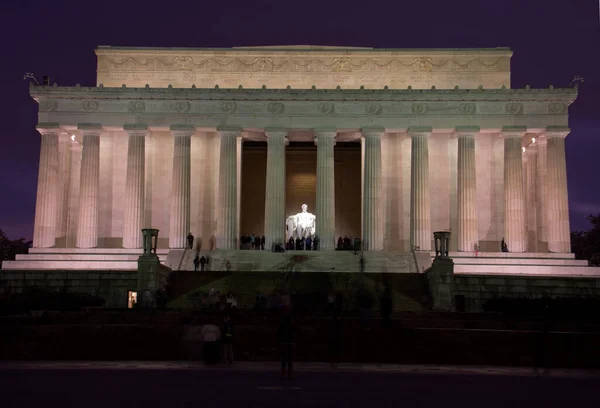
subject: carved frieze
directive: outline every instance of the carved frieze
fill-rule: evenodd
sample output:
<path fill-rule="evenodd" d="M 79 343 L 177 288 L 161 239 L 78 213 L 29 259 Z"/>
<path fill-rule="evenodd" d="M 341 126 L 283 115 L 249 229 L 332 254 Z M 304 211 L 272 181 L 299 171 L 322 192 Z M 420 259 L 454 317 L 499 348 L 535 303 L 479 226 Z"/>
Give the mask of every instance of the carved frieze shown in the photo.
<path fill-rule="evenodd" d="M 277 102 L 269 102 L 267 106 L 267 111 L 275 115 L 278 115 L 284 113 L 285 109 L 285 105 L 283 103 Z"/>
<path fill-rule="evenodd" d="M 330 114 L 334 112 L 334 103 L 324 102 L 318 105 L 318 111 L 324 114 Z"/>
<path fill-rule="evenodd" d="M 89 112 L 94 112 L 98 111 L 99 107 L 99 102 L 94 100 L 87 100 L 89 101 L 84 101 L 82 104 L 84 111 Z"/>
<path fill-rule="evenodd" d="M 411 109 L 413 114 L 425 114 L 427 111 L 428 106 L 422 103 L 413 103 Z"/>
<path fill-rule="evenodd" d="M 372 115 L 377 115 L 381 114 L 383 109 L 381 104 L 379 103 L 367 103 L 366 106 L 365 110 L 367 114 Z"/>
<path fill-rule="evenodd" d="M 227 113 L 232 113 L 236 111 L 236 107 L 237 107 L 236 103 L 232 101 L 226 101 L 221 103 L 221 111 Z"/>
<path fill-rule="evenodd" d="M 55 100 L 43 100 L 39 102 L 39 110 L 43 112 L 51 112 L 56 110 L 57 106 L 57 101 Z"/>
<path fill-rule="evenodd" d="M 523 103 L 518 103 L 510 102 L 506 104 L 505 109 L 506 113 L 512 115 L 524 114 L 523 113 Z"/>
<path fill-rule="evenodd" d="M 476 104 L 474 103 L 463 103 L 459 104 L 459 112 L 462 114 L 474 114 L 476 111 Z"/>
<path fill-rule="evenodd" d="M 136 113 L 140 113 L 144 112 L 146 108 L 145 103 L 144 101 L 130 101 L 128 107 L 129 112 Z"/>
<path fill-rule="evenodd" d="M 189 101 L 178 101 L 175 105 L 175 110 L 180 113 L 186 113 L 190 111 L 191 107 L 191 105 Z"/>
<path fill-rule="evenodd" d="M 565 103 L 554 102 L 548 104 L 548 112 L 552 114 L 563 114 L 567 113 L 568 107 Z"/>

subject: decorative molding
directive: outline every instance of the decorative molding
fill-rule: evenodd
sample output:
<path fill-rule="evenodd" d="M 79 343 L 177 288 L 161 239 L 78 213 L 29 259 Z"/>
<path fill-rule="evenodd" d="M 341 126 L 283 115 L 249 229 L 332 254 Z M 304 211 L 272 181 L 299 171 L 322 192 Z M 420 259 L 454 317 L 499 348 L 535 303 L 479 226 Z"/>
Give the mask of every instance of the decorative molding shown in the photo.
<path fill-rule="evenodd" d="M 144 101 L 138 101 L 130 101 L 128 107 L 129 112 L 136 113 L 141 113 L 145 112 L 146 107 Z"/>
<path fill-rule="evenodd" d="M 506 113 L 512 115 L 523 114 L 523 105 L 524 104 L 520 103 L 509 102 L 508 104 L 507 102 L 505 109 Z"/>
<path fill-rule="evenodd" d="M 45 100 L 41 100 L 39 103 L 39 110 L 43 112 L 51 112 L 56 110 L 57 106 L 57 101 L 55 100 L 51 100 L 47 99 Z"/>
<path fill-rule="evenodd" d="M 83 110 L 87 112 L 95 112 L 99 110 L 99 102 L 95 100 L 87 100 L 82 103 Z"/>
<path fill-rule="evenodd" d="M 568 109 L 568 105 L 564 103 L 557 102 L 553 102 L 548 104 L 548 112 L 552 114 L 563 114 L 567 113 Z"/>
<path fill-rule="evenodd" d="M 267 105 L 267 111 L 275 115 L 283 114 L 285 110 L 285 106 L 283 103 L 279 102 L 269 102 Z"/>

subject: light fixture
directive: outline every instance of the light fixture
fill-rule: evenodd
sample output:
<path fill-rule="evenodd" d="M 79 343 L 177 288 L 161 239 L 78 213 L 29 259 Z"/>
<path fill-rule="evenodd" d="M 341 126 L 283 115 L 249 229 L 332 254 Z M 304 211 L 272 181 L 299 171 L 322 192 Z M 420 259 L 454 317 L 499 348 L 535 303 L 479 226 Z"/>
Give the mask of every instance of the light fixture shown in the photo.
<path fill-rule="evenodd" d="M 71 135 L 71 140 L 74 141 L 75 141 L 75 135 Z"/>
<path fill-rule="evenodd" d="M 532 137 L 532 143 L 533 145 L 536 141 L 535 137 Z"/>
<path fill-rule="evenodd" d="M 526 149 L 525 147 L 522 147 L 522 151 L 523 153 L 527 150 Z"/>

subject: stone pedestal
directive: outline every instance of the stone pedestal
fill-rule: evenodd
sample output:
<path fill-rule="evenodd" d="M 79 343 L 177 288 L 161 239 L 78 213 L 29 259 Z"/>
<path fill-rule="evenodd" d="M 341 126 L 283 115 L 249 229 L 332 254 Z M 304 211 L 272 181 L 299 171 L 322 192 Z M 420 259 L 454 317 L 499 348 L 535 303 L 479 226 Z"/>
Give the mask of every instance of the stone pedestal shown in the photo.
<path fill-rule="evenodd" d="M 556 253 L 570 253 L 570 238 L 568 204 L 568 199 L 565 150 L 565 138 L 569 133 L 569 129 L 564 127 L 548 127 L 546 131 L 547 143 L 547 185 L 546 183 L 547 212 L 548 220 L 547 229 L 548 251 Z"/>
<path fill-rule="evenodd" d="M 363 129 L 362 134 L 364 138 L 365 151 L 364 162 L 364 185 L 363 189 L 364 193 L 363 202 L 363 240 L 362 245 L 364 250 L 377 251 L 383 249 L 383 223 L 382 212 L 383 208 L 382 191 L 382 163 L 381 140 L 384 133 L 384 129 Z"/>
<path fill-rule="evenodd" d="M 427 251 L 431 250 L 431 220 L 430 201 L 429 168 L 428 139 L 431 134 L 431 128 L 412 128 L 408 130 L 412 141 L 411 152 L 411 250 L 416 250 Z"/>
<path fill-rule="evenodd" d="M 266 130 L 268 148 L 267 153 L 266 189 L 265 198 L 265 248 L 270 251 L 273 247 L 273 244 L 280 244 L 285 248 L 285 193 L 286 161 L 287 131 L 271 130 Z"/>
<path fill-rule="evenodd" d="M 56 233 L 57 205 L 58 167 L 59 155 L 59 135 L 60 131 L 58 124 L 49 123 L 45 124 L 41 124 L 36 128 L 41 135 L 41 144 L 36 205 L 34 234 L 33 245 L 36 248 L 47 248 L 55 246 Z"/>
<path fill-rule="evenodd" d="M 187 248 L 187 242 L 186 238 L 189 232 L 190 224 L 190 176 L 191 154 L 191 137 L 195 132 L 195 127 L 188 125 L 172 125 L 171 130 L 174 139 L 173 168 L 171 200 L 170 211 L 169 247 L 173 249 Z"/>
<path fill-rule="evenodd" d="M 316 234 L 319 238 L 319 250 L 335 250 L 335 194 L 334 159 L 334 150 L 336 131 L 315 130 L 315 143 L 317 146 L 317 175 L 316 198 Z"/>
<path fill-rule="evenodd" d="M 102 130 L 101 125 L 91 124 L 83 124 L 78 127 L 83 136 L 80 187 L 79 215 L 76 244 L 77 248 L 94 248 L 98 246 L 98 209 L 100 148 L 100 137 Z"/>
<path fill-rule="evenodd" d="M 146 125 L 127 125 L 123 128 L 128 134 L 128 149 L 126 179 L 125 202 L 123 238 L 123 248 L 142 248 L 142 237 L 141 230 L 143 226 L 145 195 L 145 139 L 147 132 Z"/>
<path fill-rule="evenodd" d="M 145 229 L 141 230 L 142 236 L 144 253 L 138 259 L 137 282 L 138 307 L 146 309 L 152 309 L 157 307 L 157 295 L 159 291 L 163 291 L 166 285 L 170 271 L 168 268 L 161 265 L 158 257 L 156 251 L 159 230 L 155 229 Z"/>
<path fill-rule="evenodd" d="M 479 132 L 479 128 L 460 128 L 456 131 L 458 139 L 457 193 L 458 203 L 457 207 L 458 217 L 458 251 L 467 252 L 474 251 L 478 241 L 478 230 L 476 200 L 476 179 L 475 136 Z"/>
<path fill-rule="evenodd" d="M 238 249 L 238 178 L 238 167 L 237 140 L 240 135 L 240 129 L 219 129 L 220 139 L 219 189 L 218 201 L 217 234 L 217 249 L 229 250 Z"/>
<path fill-rule="evenodd" d="M 504 236 L 509 252 L 526 252 L 526 234 L 525 205 L 523 179 L 522 150 L 522 139 L 526 129 L 518 127 L 513 128 L 503 128 L 502 136 L 504 139 L 504 178 L 505 200 L 505 234 Z"/>
<path fill-rule="evenodd" d="M 452 259 L 439 257 L 435 259 L 434 258 L 431 269 L 427 272 L 427 277 L 431 293 L 433 304 L 433 309 L 437 311 L 443 311 L 450 312 L 455 311 L 455 306 L 454 302 L 455 294 L 455 284 L 453 271 L 454 265 Z"/>

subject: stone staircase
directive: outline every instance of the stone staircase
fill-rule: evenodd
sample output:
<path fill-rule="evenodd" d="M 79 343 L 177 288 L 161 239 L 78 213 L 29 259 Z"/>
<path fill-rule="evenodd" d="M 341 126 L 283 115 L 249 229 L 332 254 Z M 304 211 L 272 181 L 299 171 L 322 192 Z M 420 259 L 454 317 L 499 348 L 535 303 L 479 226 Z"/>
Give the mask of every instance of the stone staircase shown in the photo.
<path fill-rule="evenodd" d="M 231 271 L 282 272 L 360 272 L 360 255 L 356 255 L 351 251 L 289 251 L 282 253 L 266 251 L 242 250 L 226 251 L 218 250 L 199 254 L 209 258 L 209 263 L 205 269 L 212 271 L 226 271 L 226 262 L 229 261 L 231 265 Z M 365 263 L 364 268 L 364 273 L 417 273 L 417 267 L 413 254 L 404 252 L 364 252 Z M 172 268 L 180 270 L 194 270 L 193 260 L 196 254 L 195 250 L 185 250 L 179 268 Z"/>
<path fill-rule="evenodd" d="M 137 260 L 144 250 L 140 249 L 106 248 L 93 248 L 89 249 L 69 248 L 30 248 L 28 254 L 22 254 L 16 255 L 16 261 L 6 261 L 2 262 L 2 270 L 98 270 L 102 271 L 117 270 L 137 270 Z M 169 249 L 160 249 L 156 251 L 161 263 L 165 264 Z"/>
<path fill-rule="evenodd" d="M 495 275 L 518 276 L 563 277 L 600 277 L 600 268 L 588 266 L 587 260 L 576 260 L 573 254 L 540 253 L 482 252 L 477 257 L 471 252 L 450 252 L 449 256 L 454 262 L 454 273 L 460 275 Z M 431 260 L 436 254 L 431 252 Z"/>

